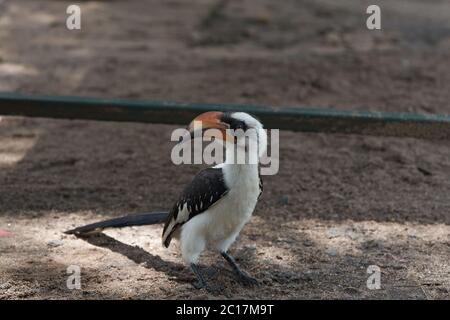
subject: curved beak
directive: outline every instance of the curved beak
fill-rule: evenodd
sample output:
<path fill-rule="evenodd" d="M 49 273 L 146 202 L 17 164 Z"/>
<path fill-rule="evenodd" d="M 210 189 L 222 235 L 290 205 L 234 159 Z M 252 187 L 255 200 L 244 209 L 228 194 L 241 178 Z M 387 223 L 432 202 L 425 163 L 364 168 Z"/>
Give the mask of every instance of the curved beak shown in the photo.
<path fill-rule="evenodd" d="M 221 121 L 223 113 L 218 111 L 209 111 L 201 114 L 194 119 L 188 126 L 189 136 L 182 140 L 193 139 L 199 137 L 212 137 L 226 141 L 234 141 L 234 137 L 230 136 L 227 132 L 228 127 L 229 128 L 228 124 Z"/>

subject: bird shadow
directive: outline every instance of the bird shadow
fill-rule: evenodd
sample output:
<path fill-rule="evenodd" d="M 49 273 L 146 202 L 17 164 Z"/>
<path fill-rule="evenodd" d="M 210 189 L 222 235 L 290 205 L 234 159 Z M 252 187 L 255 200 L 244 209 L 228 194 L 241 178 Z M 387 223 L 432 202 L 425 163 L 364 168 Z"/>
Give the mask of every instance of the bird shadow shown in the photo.
<path fill-rule="evenodd" d="M 167 261 L 156 255 L 150 253 L 138 246 L 131 246 L 115 239 L 103 233 L 99 233 L 97 234 L 80 236 L 79 234 L 77 238 L 81 239 L 95 246 L 108 249 L 113 252 L 121 254 L 137 264 L 144 266 L 146 268 L 154 270 L 159 272 L 163 272 L 171 278 L 169 279 L 180 283 L 191 283 L 195 280 L 193 276 L 190 275 L 185 265 L 179 263 Z"/>
<path fill-rule="evenodd" d="M 76 235 L 76 237 L 85 241 L 92 245 L 110 250 L 113 252 L 121 254 L 137 264 L 141 265 L 148 269 L 154 270 L 159 272 L 163 272 L 168 275 L 170 280 L 174 281 L 180 284 L 193 284 L 197 279 L 184 264 L 164 260 L 159 256 L 152 254 L 138 246 L 133 246 L 124 243 L 103 233 L 97 233 L 88 235 Z M 222 283 L 227 279 L 235 279 L 233 272 L 222 263 L 217 265 L 206 266 L 204 265 L 199 265 L 202 272 L 208 282 L 212 281 Z M 247 260 L 249 253 L 244 250 L 236 257 L 236 261 Z M 217 287 L 221 287 L 219 284 Z"/>

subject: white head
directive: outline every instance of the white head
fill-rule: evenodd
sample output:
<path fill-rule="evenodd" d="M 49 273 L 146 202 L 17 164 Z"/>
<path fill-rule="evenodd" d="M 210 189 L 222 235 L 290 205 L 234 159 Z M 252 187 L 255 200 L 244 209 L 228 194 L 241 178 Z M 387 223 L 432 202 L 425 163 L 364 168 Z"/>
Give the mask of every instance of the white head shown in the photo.
<path fill-rule="evenodd" d="M 205 132 L 205 136 L 208 132 L 207 129 L 218 129 L 221 133 L 218 138 L 222 140 L 226 143 L 235 145 L 239 148 L 241 148 L 246 152 L 253 152 L 252 148 L 249 149 L 248 146 L 257 146 L 256 154 L 259 158 L 264 154 L 267 148 L 267 134 L 262 125 L 257 119 L 245 112 L 220 112 L 212 111 L 201 114 L 192 121 L 188 128 L 192 136 L 199 125 L 201 125 L 201 130 Z"/>

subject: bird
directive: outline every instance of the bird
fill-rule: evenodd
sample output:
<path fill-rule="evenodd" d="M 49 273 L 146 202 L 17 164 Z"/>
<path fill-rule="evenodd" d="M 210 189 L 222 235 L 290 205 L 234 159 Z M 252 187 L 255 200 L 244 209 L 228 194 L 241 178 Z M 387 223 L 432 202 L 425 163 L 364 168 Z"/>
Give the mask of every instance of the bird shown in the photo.
<path fill-rule="evenodd" d="M 98 222 L 66 231 L 67 234 L 83 235 L 101 231 L 107 228 L 115 228 L 164 223 L 162 235 L 162 245 L 168 248 L 174 238 L 178 240 L 182 258 L 196 276 L 197 280 L 193 285 L 198 289 L 204 288 L 209 291 L 213 291 L 212 286 L 208 283 L 199 267 L 199 257 L 206 248 L 218 252 L 230 266 L 240 283 L 246 286 L 259 285 L 258 281 L 240 268 L 228 251 L 245 225 L 251 218 L 257 203 L 263 191 L 263 183 L 261 178 L 259 160 L 266 151 L 268 141 L 267 134 L 261 122 L 253 116 L 244 112 L 230 112 L 210 111 L 201 114 L 192 120 L 187 129 L 189 138 L 194 139 L 200 133 L 206 135 L 209 129 L 216 129 L 220 134 L 215 138 L 225 144 L 225 162 L 201 170 L 184 189 L 170 211 L 135 214 Z M 236 161 L 236 155 L 240 152 L 247 157 L 247 161 Z M 251 149 L 250 145 L 257 146 Z"/>

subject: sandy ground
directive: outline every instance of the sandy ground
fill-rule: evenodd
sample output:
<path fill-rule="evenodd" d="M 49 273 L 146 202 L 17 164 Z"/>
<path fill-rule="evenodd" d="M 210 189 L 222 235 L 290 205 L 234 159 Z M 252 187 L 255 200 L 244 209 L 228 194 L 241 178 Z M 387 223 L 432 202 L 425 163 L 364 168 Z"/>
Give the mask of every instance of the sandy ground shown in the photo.
<path fill-rule="evenodd" d="M 193 277 L 182 263 L 176 245 L 167 250 L 160 246 L 161 227 L 128 228 L 81 240 L 61 233 L 68 228 L 125 213 L 168 209 L 182 187 L 200 167 L 172 165 L 170 158 L 172 126 L 49 120 L 3 117 L 0 123 L 0 229 L 12 234 L 0 233 L 0 299 L 74 298 L 78 299 L 231 298 L 448 299 L 450 295 L 450 147 L 448 142 L 282 132 L 280 174 L 265 178 L 265 191 L 252 220 L 231 250 L 243 267 L 262 282 L 259 288 L 241 288 L 218 255 L 206 253 L 201 262 L 213 282 L 225 288 L 216 296 L 192 288 Z M 367 1 L 334 0 L 234 1 L 221 6 L 210 0 L 183 1 L 179 0 L 82 1 L 82 31 L 65 30 L 65 9 L 73 1 L 55 0 L 1 0 L 0 5 L 0 90 L 37 94 L 76 95 L 174 100 L 178 101 L 299 105 L 348 109 L 450 113 L 450 8 L 446 0 L 370 1 L 382 6 L 383 32 L 364 29 Z M 81 290 L 69 290 L 66 286 L 68 265 L 81 266 Z M 381 267 L 381 290 L 369 290 L 366 285 L 369 265 Z"/>

